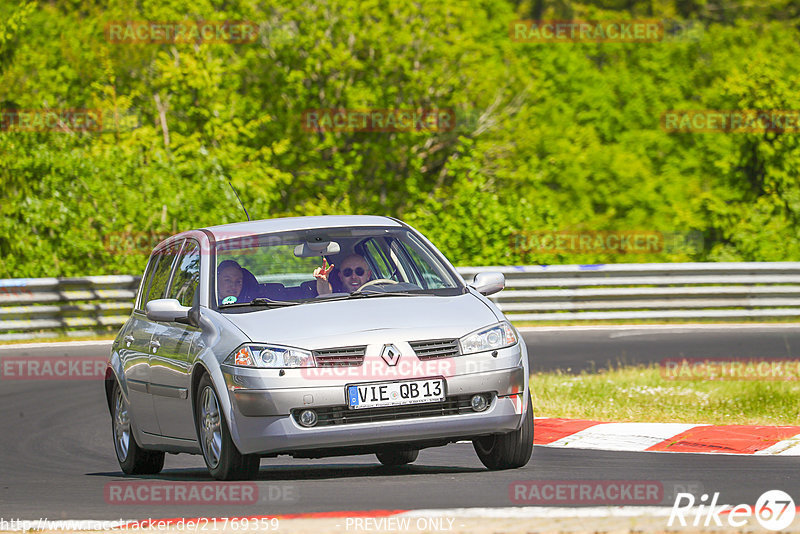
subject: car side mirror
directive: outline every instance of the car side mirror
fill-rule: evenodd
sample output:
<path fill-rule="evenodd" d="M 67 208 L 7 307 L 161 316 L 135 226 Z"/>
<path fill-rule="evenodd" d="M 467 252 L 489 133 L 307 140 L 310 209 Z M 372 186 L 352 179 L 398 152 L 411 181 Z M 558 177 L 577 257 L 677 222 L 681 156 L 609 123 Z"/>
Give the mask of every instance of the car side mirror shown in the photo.
<path fill-rule="evenodd" d="M 503 274 L 498 272 L 482 272 L 476 274 L 471 285 L 478 292 L 486 296 L 496 293 L 504 289 L 505 285 L 505 279 Z"/>
<path fill-rule="evenodd" d="M 190 324 L 190 316 L 195 314 L 190 314 L 192 308 L 181 305 L 177 299 L 158 299 L 147 302 L 145 309 L 147 318 L 153 321 L 168 322 L 178 322 L 186 324 Z"/>

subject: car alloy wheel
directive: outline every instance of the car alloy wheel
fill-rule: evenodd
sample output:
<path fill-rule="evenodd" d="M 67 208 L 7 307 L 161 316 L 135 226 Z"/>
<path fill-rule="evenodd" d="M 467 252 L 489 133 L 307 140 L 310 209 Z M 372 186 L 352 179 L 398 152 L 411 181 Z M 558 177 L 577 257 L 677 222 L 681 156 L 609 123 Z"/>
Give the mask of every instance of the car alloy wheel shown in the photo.
<path fill-rule="evenodd" d="M 114 404 L 113 427 L 114 439 L 115 447 L 118 460 L 122 462 L 127 458 L 128 454 L 130 438 L 130 421 L 128 411 L 119 388 L 115 388 Z"/>
<path fill-rule="evenodd" d="M 215 393 L 212 387 L 209 385 L 202 390 L 200 404 L 200 412 L 199 419 L 201 439 L 201 444 L 203 448 L 203 452 L 209 467 L 216 468 L 219 464 L 222 445 L 222 437 L 220 425 L 220 413 L 219 404 Z"/>
<path fill-rule="evenodd" d="M 116 455 L 123 472 L 127 474 L 158 474 L 163 468 L 165 456 L 164 451 L 156 451 L 143 449 L 138 444 L 133 433 L 132 422 L 128 404 L 122 393 L 119 384 L 114 383 L 111 400 L 112 418 L 112 433 Z"/>
<path fill-rule="evenodd" d="M 232 439 L 220 401 L 209 375 L 205 374 L 200 380 L 198 387 L 195 408 L 198 436 L 203 456 L 210 474 L 217 480 L 250 480 L 257 477 L 260 465 L 260 456 L 256 454 L 241 454 Z"/>

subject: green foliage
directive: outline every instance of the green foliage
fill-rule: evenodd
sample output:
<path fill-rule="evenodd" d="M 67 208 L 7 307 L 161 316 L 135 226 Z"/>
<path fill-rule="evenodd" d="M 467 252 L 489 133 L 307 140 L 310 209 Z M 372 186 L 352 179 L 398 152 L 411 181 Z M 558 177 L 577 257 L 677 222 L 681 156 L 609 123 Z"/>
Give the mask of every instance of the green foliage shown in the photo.
<path fill-rule="evenodd" d="M 103 126 L 93 131 L 0 131 L 0 277 L 141 273 L 151 245 L 172 232 L 244 219 L 228 181 L 233 182 L 253 218 L 342 213 L 374 213 L 400 217 L 422 231 L 457 264 L 577 263 L 679 261 L 800 260 L 800 241 L 796 231 L 800 208 L 798 135 L 791 133 L 666 133 L 658 123 L 663 111 L 685 109 L 800 109 L 797 24 L 800 15 L 789 0 L 773 0 L 758 7 L 739 1 L 657 2 L 456 0 L 405 2 L 382 0 L 195 1 L 87 2 L 60 0 L 38 4 L 25 0 L 0 5 L 0 110 L 98 110 Z M 509 39 L 509 22 L 535 14 L 544 18 L 688 18 L 695 32 L 652 43 L 518 43 Z M 521 232 L 637 231 L 703 235 L 705 247 L 632 254 L 527 251 L 513 245 Z M 453 109 L 458 119 L 454 129 L 386 132 L 311 131 L 303 126 L 303 112 L 316 109 Z M 254 43 L 112 43 L 103 31 L 111 21 L 253 21 L 260 27 Z"/>

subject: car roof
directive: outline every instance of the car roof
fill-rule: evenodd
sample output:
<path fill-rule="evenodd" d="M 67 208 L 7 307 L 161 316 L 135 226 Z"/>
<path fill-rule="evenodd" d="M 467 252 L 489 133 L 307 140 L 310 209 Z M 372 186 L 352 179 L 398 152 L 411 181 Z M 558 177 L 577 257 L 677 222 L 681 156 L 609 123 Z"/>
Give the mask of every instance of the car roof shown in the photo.
<path fill-rule="evenodd" d="M 266 233 L 303 230 L 311 230 L 318 228 L 370 226 L 381 227 L 403 227 L 399 221 L 385 216 L 363 215 L 326 215 L 322 216 L 290 217 L 241 222 L 207 227 L 203 229 L 212 233 L 216 241 L 223 241 L 227 239 Z"/>

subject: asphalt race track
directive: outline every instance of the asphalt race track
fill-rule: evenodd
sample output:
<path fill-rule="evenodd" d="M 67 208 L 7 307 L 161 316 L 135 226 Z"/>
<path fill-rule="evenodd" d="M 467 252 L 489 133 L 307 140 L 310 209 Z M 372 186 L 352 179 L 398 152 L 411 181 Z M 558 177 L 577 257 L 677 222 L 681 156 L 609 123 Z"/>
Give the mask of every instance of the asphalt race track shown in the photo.
<path fill-rule="evenodd" d="M 489 473 L 479 462 L 470 443 L 424 450 L 415 464 L 402 468 L 384 468 L 371 456 L 300 460 L 284 457 L 262 460 L 256 504 L 181 505 L 124 504 L 107 503 L 106 484 L 134 480 L 157 482 L 211 482 L 200 456 L 168 455 L 163 473 L 154 477 L 123 477 L 116 461 L 111 440 L 110 421 L 100 381 L 57 381 L 1 380 L 0 385 L 0 420 L 5 431 L 0 436 L 0 516 L 6 519 L 128 519 L 211 516 L 243 516 L 349 510 L 528 506 L 528 502 L 513 502 L 509 493 L 510 484 L 523 480 L 599 480 L 660 481 L 664 487 L 664 505 L 671 505 L 673 490 L 680 488 L 697 494 L 720 492 L 719 503 L 754 503 L 761 492 L 779 488 L 794 496 L 800 494 L 798 458 L 563 450 L 536 447 L 532 461 L 525 469 Z M 702 350 L 757 351 L 746 355 L 775 356 L 757 350 L 793 351 L 800 346 L 800 334 L 786 329 L 765 328 L 717 332 L 668 333 L 664 331 L 633 336 L 613 337 L 614 332 L 587 331 L 560 335 L 554 332 L 524 333 L 529 345 L 539 347 L 533 360 L 539 366 L 556 366 L 559 353 L 569 365 L 579 366 L 581 353 L 598 364 L 623 349 L 635 357 L 661 357 L 661 350 Z M 0 356 L 88 356 L 107 353 L 107 345 L 95 344 L 68 348 L 0 348 Z M 656 339 L 660 350 L 651 350 Z M 651 351 L 643 350 L 649 339 Z"/>
<path fill-rule="evenodd" d="M 694 325 L 618 327 L 586 327 L 521 329 L 528 348 L 532 371 L 569 370 L 573 372 L 606 368 L 610 366 L 657 363 L 666 358 L 800 358 L 800 325 L 788 324 L 770 325 Z"/>
<path fill-rule="evenodd" d="M 712 325 L 638 326 L 634 328 L 618 326 L 602 327 L 572 327 L 567 329 L 556 327 L 534 328 L 522 328 L 521 331 L 528 347 L 532 371 L 569 370 L 576 373 L 585 370 L 601 369 L 620 364 L 640 364 L 656 363 L 666 358 L 800 358 L 800 325 L 788 324 L 769 325 Z M 110 350 L 110 342 L 94 342 L 81 345 L 57 346 L 44 343 L 29 344 L 24 348 L 6 348 L 0 344 L 0 356 L 81 356 L 90 357 L 107 356 Z"/>

